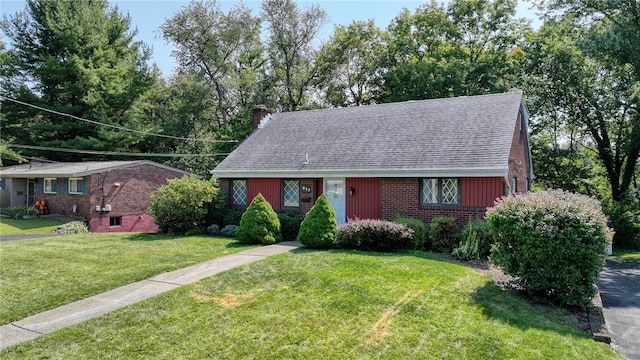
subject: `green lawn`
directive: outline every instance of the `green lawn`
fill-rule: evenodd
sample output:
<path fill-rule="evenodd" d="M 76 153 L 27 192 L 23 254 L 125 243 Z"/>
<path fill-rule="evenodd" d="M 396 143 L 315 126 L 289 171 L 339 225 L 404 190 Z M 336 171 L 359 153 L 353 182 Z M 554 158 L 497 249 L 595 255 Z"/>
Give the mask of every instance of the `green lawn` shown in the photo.
<path fill-rule="evenodd" d="M 640 261 L 640 251 L 635 250 L 615 250 L 613 253 L 612 257 L 615 258 L 626 260 L 635 260 Z"/>
<path fill-rule="evenodd" d="M 384 254 L 348 251 L 315 251 L 300 249 L 225 272 L 74 326 L 41 337 L 33 341 L 0 352 L 2 359 L 46 358 L 98 359 L 103 358 L 134 359 L 138 358 L 171 359 L 181 358 L 256 359 L 623 359 L 615 351 L 576 330 L 571 317 L 560 310 L 531 305 L 494 285 L 491 278 L 472 269 L 418 253 Z"/>
<path fill-rule="evenodd" d="M 150 234 L 133 234 L 129 233 L 97 234 L 70 235 L 5 242 L 0 243 L 0 325 L 18 320 L 32 314 L 40 312 L 161 273 L 184 267 L 213 258 L 248 249 L 250 247 L 238 244 L 236 240 L 203 236 L 185 237 L 172 237 Z"/>
<path fill-rule="evenodd" d="M 44 218 L 22 219 L 19 220 L 2 216 L 0 219 L 0 235 L 36 234 L 51 234 L 59 226 L 71 220 L 56 218 Z"/>

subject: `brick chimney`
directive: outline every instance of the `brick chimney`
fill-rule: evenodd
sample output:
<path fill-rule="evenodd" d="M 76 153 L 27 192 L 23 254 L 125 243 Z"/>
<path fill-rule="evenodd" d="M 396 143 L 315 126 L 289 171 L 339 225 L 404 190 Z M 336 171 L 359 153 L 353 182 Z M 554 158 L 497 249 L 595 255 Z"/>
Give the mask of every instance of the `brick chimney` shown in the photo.
<path fill-rule="evenodd" d="M 254 130 L 258 128 L 262 119 L 269 114 L 269 110 L 267 109 L 265 105 L 261 104 L 254 107 L 251 112 L 252 118 L 252 127 Z"/>

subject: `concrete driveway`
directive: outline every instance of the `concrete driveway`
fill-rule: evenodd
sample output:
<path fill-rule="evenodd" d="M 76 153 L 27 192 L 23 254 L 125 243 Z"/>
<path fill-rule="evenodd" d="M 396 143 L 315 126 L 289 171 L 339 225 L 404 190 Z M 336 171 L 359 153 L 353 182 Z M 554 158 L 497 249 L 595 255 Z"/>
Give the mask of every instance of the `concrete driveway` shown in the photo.
<path fill-rule="evenodd" d="M 611 334 L 613 345 L 622 355 L 631 360 L 640 360 L 640 261 L 614 259 L 610 258 L 606 261 L 605 267 L 601 273 L 598 282 L 603 308 L 603 312 L 607 328 Z"/>

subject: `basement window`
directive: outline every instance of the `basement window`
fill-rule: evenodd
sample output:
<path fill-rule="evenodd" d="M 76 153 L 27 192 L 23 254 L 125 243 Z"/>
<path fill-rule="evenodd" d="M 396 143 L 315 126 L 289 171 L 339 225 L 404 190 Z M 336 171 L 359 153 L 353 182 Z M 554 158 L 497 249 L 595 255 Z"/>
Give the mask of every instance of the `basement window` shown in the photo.
<path fill-rule="evenodd" d="M 118 227 L 122 226 L 122 216 L 113 216 L 109 218 L 109 226 L 112 227 Z"/>

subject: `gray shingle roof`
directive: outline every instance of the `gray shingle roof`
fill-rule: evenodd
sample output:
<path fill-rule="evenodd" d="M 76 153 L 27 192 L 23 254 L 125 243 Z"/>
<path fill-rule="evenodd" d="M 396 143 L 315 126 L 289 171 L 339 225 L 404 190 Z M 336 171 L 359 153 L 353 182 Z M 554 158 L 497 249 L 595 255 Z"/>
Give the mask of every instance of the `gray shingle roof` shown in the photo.
<path fill-rule="evenodd" d="M 49 163 L 35 162 L 0 168 L 0 178 L 51 177 L 79 177 L 93 174 L 116 168 L 123 168 L 146 164 L 176 171 L 181 173 L 188 174 L 187 172 L 148 160 L 140 160 L 138 161 L 100 161 L 78 162 L 59 162 Z"/>
<path fill-rule="evenodd" d="M 272 119 L 249 137 L 211 172 L 216 177 L 243 177 L 294 176 L 298 177 L 331 176 L 383 176 L 457 174 L 477 175 L 506 174 L 510 149 L 517 118 L 522 102 L 522 93 L 510 93 L 392 103 L 346 108 L 279 113 L 273 114 Z M 309 164 L 302 165 L 308 153 Z"/>

